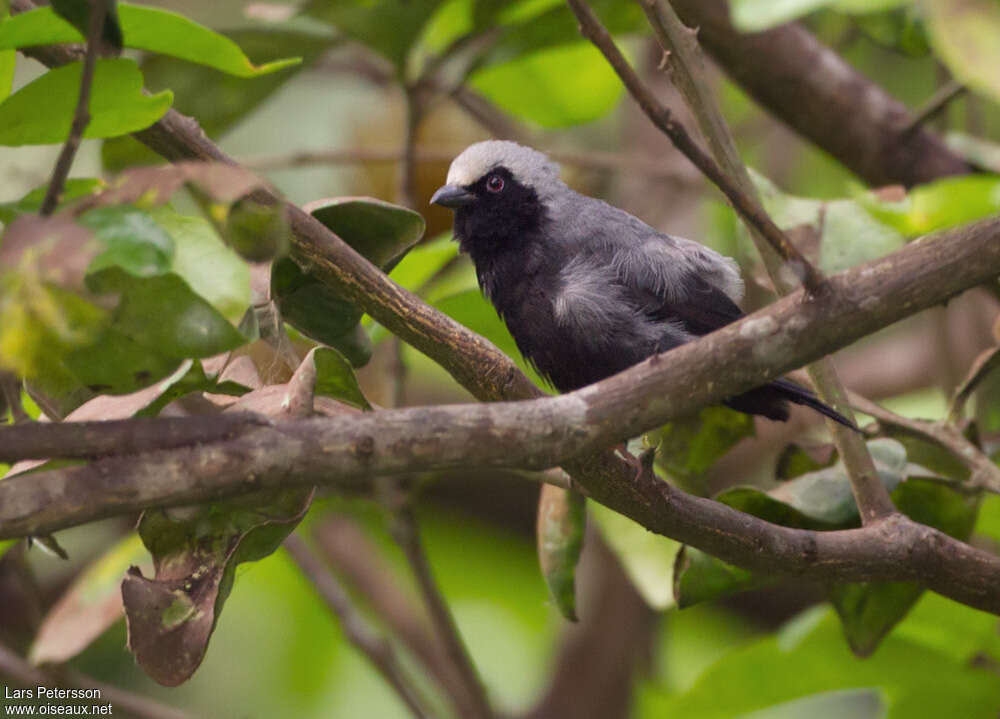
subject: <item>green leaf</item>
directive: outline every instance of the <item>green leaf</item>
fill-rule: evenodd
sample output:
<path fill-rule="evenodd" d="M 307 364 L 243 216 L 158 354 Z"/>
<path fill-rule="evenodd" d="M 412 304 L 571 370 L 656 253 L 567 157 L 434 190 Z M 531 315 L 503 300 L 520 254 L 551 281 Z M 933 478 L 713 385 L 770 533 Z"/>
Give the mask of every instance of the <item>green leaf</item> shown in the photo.
<path fill-rule="evenodd" d="M 860 520 L 843 460 L 839 460 L 836 464 L 828 468 L 805 474 L 772 490 L 770 496 L 787 504 L 812 520 L 834 526 L 850 526 Z M 891 439 L 875 439 L 866 443 L 882 482 L 890 492 L 904 479 L 907 468 L 906 449 L 898 442 Z"/>
<path fill-rule="evenodd" d="M 272 73 L 298 63 L 299 57 L 273 61 L 259 66 L 254 65 L 232 40 L 176 13 L 156 8 L 122 4 L 119 5 L 119 17 L 126 47 L 172 56 L 182 60 L 213 68 L 234 76 L 248 78 Z M 78 43 L 83 41 L 83 35 L 70 24 L 59 19 L 51 8 L 39 8 L 16 16 L 0 26 L 0 49 L 13 49 L 38 45 Z"/>
<path fill-rule="evenodd" d="M 120 586 L 122 578 L 131 565 L 148 562 L 149 556 L 138 535 L 131 534 L 113 546 L 81 572 L 45 616 L 29 651 L 29 660 L 35 664 L 62 664 L 83 651 L 109 627 L 123 616 Z"/>
<path fill-rule="evenodd" d="M 768 582 L 763 575 L 755 575 L 746 570 L 724 562 L 691 546 L 683 545 L 678 552 L 673 570 L 673 596 L 678 608 L 686 608 L 702 602 L 715 599 L 762 586 Z"/>
<path fill-rule="evenodd" d="M 177 111 L 197 118 L 200 126 L 210 137 L 217 138 L 261 105 L 290 80 L 306 69 L 324 53 L 343 40 L 326 34 L 276 29 L 243 29 L 226 34 L 252 57 L 267 61 L 293 54 L 303 57 L 301 63 L 249 80 L 218 72 L 206 72 L 202 67 L 164 55 L 151 55 L 142 60 L 141 67 L 148 88 L 170 88 L 174 93 L 174 107 Z M 102 159 L 105 170 L 117 171 L 129 166 L 155 164 L 163 161 L 160 156 L 130 136 L 107 139 L 102 146 Z"/>
<path fill-rule="evenodd" d="M 103 245 L 103 250 L 90 263 L 88 273 L 95 274 L 107 268 L 117 267 L 136 277 L 145 277 L 166 273 L 174 253 L 174 242 L 149 213 L 128 205 L 97 207 L 81 215 L 77 221 L 92 231 L 94 235 Z"/>
<path fill-rule="evenodd" d="M 437 7 L 441 4 L 441 0 L 380 0 L 376 3 L 365 0 L 311 0 L 303 10 L 305 14 L 332 25 L 345 34 L 389 59 L 396 67 L 399 74 L 405 70 L 408 54 L 421 35 L 424 27 Z"/>
<path fill-rule="evenodd" d="M 420 292 L 432 278 L 436 275 L 458 255 L 459 249 L 457 242 L 448 234 L 420 244 L 407 253 L 405 257 L 391 272 L 390 276 L 396 283 L 413 292 Z"/>
<path fill-rule="evenodd" d="M 849 200 L 819 200 L 785 194 L 767 178 L 752 172 L 753 179 L 761 194 L 764 207 L 782 229 L 791 229 L 805 225 L 820 233 L 819 265 L 824 272 L 835 273 L 891 253 L 906 244 L 901 234 L 871 215 L 861 201 Z"/>
<path fill-rule="evenodd" d="M 931 43 L 936 53 L 958 80 L 996 100 L 1000 100 L 1000 78 L 995 71 L 1000 65 L 1000 45 L 996 42 L 1000 33 L 1000 5 L 994 0 L 921 0 L 920 6 L 923 11 Z"/>
<path fill-rule="evenodd" d="M 204 218 L 180 214 L 167 206 L 151 209 L 148 214 L 172 237 L 176 249 L 171 262 L 171 270 L 181 277 L 196 293 L 230 321 L 236 321 L 243 315 L 251 301 L 250 272 L 248 267 L 235 252 L 226 246 Z"/>
<path fill-rule="evenodd" d="M 0 51 L 0 104 L 11 94 L 13 86 L 13 82 L 16 63 L 16 53 L 12 50 Z"/>
<path fill-rule="evenodd" d="M 673 585 L 674 563 L 681 544 L 671 539 L 653 533 L 630 519 L 596 503 L 590 502 L 590 515 L 604 539 L 621 562 L 626 573 L 638 592 L 651 607 L 660 610 L 668 609 L 674 605 Z"/>
<path fill-rule="evenodd" d="M 77 62 L 51 70 L 8 97 L 0 106 L 0 145 L 50 144 L 64 142 L 68 136 L 79 91 L 82 63 Z M 142 75 L 134 61 L 123 59 L 97 60 L 90 104 L 90 121 L 84 133 L 84 138 L 100 138 L 121 135 L 144 129 L 162 117 L 172 102 L 172 93 L 166 91 L 153 95 L 144 95 Z"/>
<path fill-rule="evenodd" d="M 696 415 L 679 419 L 647 434 L 649 444 L 656 447 L 655 461 L 670 477 L 678 480 L 685 486 L 693 489 L 700 485 L 705 473 L 739 441 L 754 434 L 754 424 L 750 416 L 722 406 L 714 406 L 701 409 Z"/>
<path fill-rule="evenodd" d="M 346 402 L 363 410 L 372 410 L 371 405 L 361 390 L 350 362 L 345 357 L 335 350 L 324 347 L 318 347 L 311 351 L 309 355 L 314 363 L 316 371 L 315 394 L 329 397 Z"/>
<path fill-rule="evenodd" d="M 469 79 L 470 86 L 513 115 L 546 127 L 565 127 L 593 121 L 609 113 L 617 104 L 623 93 L 623 88 L 617 76 L 597 49 L 586 41 L 541 50 L 521 56 L 502 64 L 490 65 L 472 74 Z"/>
<path fill-rule="evenodd" d="M 865 662 L 857 661 L 844 646 L 835 618 L 828 612 L 818 624 L 806 628 L 804 633 L 793 642 L 783 640 L 782 636 L 770 637 L 730 652 L 705 671 L 688 691 L 665 697 L 658 707 L 658 716 L 695 717 L 702 719 L 729 719 L 800 698 L 833 691 L 876 687 L 887 706 L 887 718 L 950 716 L 974 717 L 991 716 L 1000 702 L 1000 683 L 988 669 L 974 667 L 968 660 L 957 661 L 948 653 L 909 638 L 888 637 L 879 652 Z M 980 614 L 951 603 L 952 611 Z"/>
<path fill-rule="evenodd" d="M 544 484 L 541 491 L 536 526 L 537 549 L 540 567 L 552 598 L 563 617 L 570 621 L 577 622 L 575 591 L 576 568 L 582 551 L 586 524 L 586 501 L 579 493 Z"/>
<path fill-rule="evenodd" d="M 370 355 L 370 344 L 366 344 L 367 336 L 358 326 L 362 312 L 332 289 L 303 271 L 288 257 L 274 263 L 271 276 L 271 292 L 286 322 L 313 339 L 340 350 L 357 366 L 365 363 Z M 342 198 L 313 204 L 307 208 L 318 219 L 369 260 L 386 271 L 391 270 L 420 238 L 424 229 L 423 217 L 411 210 L 382 201 L 369 198 Z"/>
<path fill-rule="evenodd" d="M 961 177 L 945 178 L 911 189 L 903 202 L 885 202 L 870 194 L 863 195 L 858 199 L 876 219 L 909 237 L 915 237 L 951 227 L 964 224 L 996 214 L 1000 209 L 1000 176 L 980 175 L 971 175 Z"/>
<path fill-rule="evenodd" d="M 108 327 L 93 344 L 70 352 L 65 359 L 66 367 L 86 386 L 96 392 L 120 394 L 136 391 L 171 374 L 184 359 L 209 357 L 241 346 L 247 339 L 206 301 L 199 296 L 177 275 L 172 273 L 146 278 L 136 278 L 117 268 L 109 268 L 87 278 L 92 290 L 99 293 L 114 292 L 121 297 Z"/>
<path fill-rule="evenodd" d="M 146 673 L 162 685 L 175 686 L 189 678 L 201 663 L 211 634 L 232 587 L 237 564 L 260 560 L 275 551 L 305 515 L 312 498 L 313 489 L 298 490 L 260 493 L 223 503 L 180 510 L 147 510 L 140 520 L 138 530 L 143 543 L 153 556 L 155 575 L 148 579 L 136 568 L 130 569 L 122 585 L 122 594 L 128 626 L 129 647 Z"/>

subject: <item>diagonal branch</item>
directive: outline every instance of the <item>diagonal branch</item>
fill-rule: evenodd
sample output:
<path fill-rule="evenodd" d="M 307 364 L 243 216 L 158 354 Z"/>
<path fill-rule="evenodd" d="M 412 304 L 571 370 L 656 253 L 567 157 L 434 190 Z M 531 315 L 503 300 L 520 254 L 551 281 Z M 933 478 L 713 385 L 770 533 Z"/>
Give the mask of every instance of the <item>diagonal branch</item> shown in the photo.
<path fill-rule="evenodd" d="M 764 211 L 758 202 L 741 189 L 692 138 L 684 126 L 674 118 L 670 109 L 662 104 L 645 85 L 618 49 L 610 35 L 584 0 L 567 0 L 569 6 L 578 20 L 581 34 L 592 42 L 602 53 L 645 114 L 704 175 L 720 189 L 743 219 L 761 234 L 782 259 L 786 261 L 810 292 L 815 293 L 821 289 L 824 279 L 811 263 L 804 257 Z"/>
<path fill-rule="evenodd" d="M 744 193 L 759 201 L 758 193 L 742 160 L 703 69 L 702 55 L 694 32 L 684 26 L 667 0 L 639 0 L 665 53 L 665 64 L 671 77 L 692 110 L 718 163 Z M 861 436 L 838 423 L 828 420 L 827 424 L 850 477 L 851 485 L 863 522 L 869 524 L 896 511 L 888 493 L 880 480 L 873 461 Z M 808 367 L 809 374 L 821 398 L 844 416 L 852 419 L 851 409 L 846 399 L 846 393 L 830 358 L 822 358 Z M 769 250 L 765 239 L 751 226 L 747 226 L 774 285 L 784 295 L 795 289 L 782 276 L 780 264 Z"/>
<path fill-rule="evenodd" d="M 371 492 L 374 477 L 442 468 L 488 466 L 542 468 L 561 463 L 572 471 L 583 493 L 650 529 L 749 569 L 833 581 L 900 580 L 922 582 L 925 586 L 969 605 L 1000 613 L 1000 559 L 896 514 L 858 530 L 818 533 L 776 526 L 706 499 L 693 497 L 652 476 L 618 472 L 609 453 L 587 454 L 758 384 L 1000 274 L 1000 219 L 993 219 L 909 244 L 894 254 L 830 277 L 824 303 L 804 302 L 801 291 L 708 336 L 652 358 L 623 373 L 573 393 L 531 401 L 387 410 L 343 417 L 291 421 L 254 429 L 233 440 L 22 475 L 0 482 L 0 538 L 43 533 L 148 506 L 189 504 L 298 482 Z"/>
<path fill-rule="evenodd" d="M 727 74 L 764 107 L 804 137 L 819 146 L 872 186 L 902 184 L 908 187 L 949 175 L 969 173 L 969 165 L 926 128 L 906 132 L 912 117 L 904 105 L 859 72 L 797 22 L 758 33 L 741 33 L 732 26 L 727 0 L 672 0 L 672 5 L 687 26 L 698 28 L 699 40 Z"/>

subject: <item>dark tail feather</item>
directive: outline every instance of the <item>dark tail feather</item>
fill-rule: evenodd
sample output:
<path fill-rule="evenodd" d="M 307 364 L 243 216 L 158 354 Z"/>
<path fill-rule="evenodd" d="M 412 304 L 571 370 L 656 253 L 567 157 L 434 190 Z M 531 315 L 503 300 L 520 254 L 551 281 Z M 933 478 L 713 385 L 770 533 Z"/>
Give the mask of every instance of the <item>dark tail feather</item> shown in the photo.
<path fill-rule="evenodd" d="M 811 390 L 784 378 L 780 378 L 766 385 L 777 390 L 783 398 L 795 404 L 807 406 L 840 424 L 860 433 L 861 431 L 854 423 L 817 398 Z"/>

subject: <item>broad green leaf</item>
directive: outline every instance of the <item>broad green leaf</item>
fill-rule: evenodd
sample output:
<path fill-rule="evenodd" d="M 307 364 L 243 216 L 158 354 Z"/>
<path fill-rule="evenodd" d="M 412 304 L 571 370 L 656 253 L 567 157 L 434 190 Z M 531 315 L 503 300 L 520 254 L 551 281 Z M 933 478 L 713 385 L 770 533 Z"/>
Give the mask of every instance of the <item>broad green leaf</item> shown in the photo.
<path fill-rule="evenodd" d="M 1000 175 L 971 175 L 961 177 L 945 178 L 911 189 L 903 202 L 884 202 L 869 194 L 863 195 L 858 199 L 876 219 L 909 237 L 914 237 L 974 221 L 1000 212 Z"/>
<path fill-rule="evenodd" d="M 363 313 L 330 288 L 304 272 L 288 257 L 274 263 L 271 276 L 271 292 L 286 322 L 313 339 L 340 350 L 357 366 L 364 364 L 370 355 L 370 344 L 364 344 L 368 336 L 357 326 Z M 339 198 L 312 204 L 306 208 L 319 220 L 365 257 L 385 271 L 391 270 L 424 233 L 424 220 L 419 214 L 405 208 L 370 198 Z"/>
<path fill-rule="evenodd" d="M 807 224 L 820 232 L 819 266 L 824 272 L 833 273 L 881 257 L 902 247 L 905 242 L 901 234 L 871 215 L 859 201 L 842 199 L 834 200 L 818 200 L 785 194 L 767 178 L 752 172 L 754 181 L 760 191 L 764 207 L 780 227 L 787 230 Z"/>
<path fill-rule="evenodd" d="M 14 74 L 16 63 L 16 52 L 11 50 L 0 51 L 0 104 L 10 95 L 13 85 Z"/>
<path fill-rule="evenodd" d="M 149 556 L 138 535 L 131 534 L 112 547 L 78 575 L 46 615 L 35 637 L 29 652 L 29 660 L 35 664 L 62 664 L 86 648 L 109 627 L 123 616 L 120 583 L 130 566 L 148 562 Z"/>
<path fill-rule="evenodd" d="M 704 407 L 694 416 L 679 419 L 647 434 L 648 442 L 657 448 L 655 458 L 656 464 L 669 475 L 693 491 L 699 486 L 706 471 L 739 441 L 754 434 L 754 425 L 750 416 L 722 406 Z"/>
<path fill-rule="evenodd" d="M 86 386 L 95 392 L 119 394 L 137 391 L 173 373 L 184 359 L 209 357 L 241 346 L 247 339 L 175 273 L 137 279 L 118 268 L 109 268 L 87 278 L 91 289 L 98 293 L 116 293 L 120 298 L 109 327 L 92 344 L 69 353 L 65 359 L 66 367 Z"/>
<path fill-rule="evenodd" d="M 775 479 L 782 482 L 792 479 L 807 473 L 827 467 L 836 461 L 836 450 L 832 444 L 812 444 L 794 442 L 787 445 L 780 453 L 775 463 Z"/>
<path fill-rule="evenodd" d="M 589 43 L 578 42 L 545 49 L 521 56 L 502 64 L 489 65 L 472 74 L 469 80 L 470 85 L 495 103 L 514 115 L 547 127 L 564 127 L 593 121 L 605 115 L 615 107 L 622 95 L 623 89 L 619 79 L 598 50 Z"/>
<path fill-rule="evenodd" d="M 205 300 L 230 321 L 236 321 L 243 315 L 250 303 L 251 298 L 249 269 L 239 256 L 222 242 L 208 221 L 200 217 L 180 214 L 166 206 L 148 211 L 157 224 L 167 232 L 174 241 L 175 251 L 170 268 L 185 281 L 195 293 Z"/>
<path fill-rule="evenodd" d="M 762 575 L 756 575 L 746 570 L 724 562 L 691 546 L 685 545 L 678 550 L 673 568 L 673 598 L 678 608 L 686 608 L 702 602 L 715 599 L 762 586 L 768 583 L 768 579 Z"/>
<path fill-rule="evenodd" d="M 906 7 L 901 7 L 889 12 L 876 12 L 861 14 L 854 18 L 855 24 L 865 35 L 881 45 L 913 57 L 921 57 L 930 54 L 930 45 L 921 13 L 907 0 Z M 850 0 L 862 5 L 865 0 Z"/>
<path fill-rule="evenodd" d="M 168 271 L 175 249 L 173 240 L 147 212 L 128 205 L 117 205 L 96 208 L 81 215 L 77 221 L 92 231 L 94 237 L 101 242 L 103 249 L 90 263 L 87 273 L 94 274 L 108 268 L 119 268 L 136 277 L 146 277 L 161 274 Z"/>
<path fill-rule="evenodd" d="M 345 357 L 335 350 L 324 347 L 318 347 L 311 351 L 307 359 L 311 358 L 314 363 L 316 371 L 315 394 L 330 397 L 350 404 L 364 410 L 371 410 L 372 406 L 364 395 L 359 386 L 351 364 Z"/>
<path fill-rule="evenodd" d="M 836 585 L 830 588 L 828 596 L 841 621 L 844 634 L 853 653 L 859 657 L 868 657 L 873 653 L 884 638 L 897 623 L 901 621 L 925 591 L 919 584 L 907 582 L 872 582 L 866 583 Z"/>
<path fill-rule="evenodd" d="M 809 473 L 781 485 L 768 494 L 774 498 L 787 504 L 812 520 L 835 526 L 845 526 L 858 521 L 859 516 L 843 461 L 839 460 L 836 464 L 828 468 Z M 867 443 L 881 480 L 890 492 L 904 479 L 907 468 L 906 449 L 898 442 L 891 439 L 875 439 Z"/>
<path fill-rule="evenodd" d="M 242 29 L 226 34 L 252 57 L 267 61 L 294 54 L 302 57 L 301 63 L 249 80 L 224 73 L 206 72 L 202 67 L 165 55 L 150 55 L 140 62 L 147 88 L 169 88 L 174 94 L 174 108 L 183 114 L 195 117 L 203 130 L 213 139 L 220 136 L 261 105 L 290 80 L 306 69 L 324 53 L 343 40 L 330 35 L 292 30 L 270 29 Z M 102 146 L 102 159 L 105 170 L 117 171 L 129 166 L 161 163 L 163 158 L 130 136 L 107 139 Z"/>
<path fill-rule="evenodd" d="M 1000 703 L 1000 683 L 989 669 L 975 666 L 966 660 L 957 661 L 948 653 L 909 638 L 889 636 L 879 652 L 865 662 L 859 662 L 846 650 L 833 614 L 827 612 L 819 623 L 805 628 L 804 634 L 793 642 L 782 641 L 781 636 L 768 638 L 730 652 L 704 672 L 689 691 L 663 697 L 658 716 L 695 717 L 702 719 L 729 719 L 810 695 L 839 690 L 875 688 L 886 703 L 888 719 L 941 716 L 990 717 Z M 951 603 L 954 611 L 970 613 L 974 611 Z"/>
<path fill-rule="evenodd" d="M 180 510 L 147 510 L 140 520 L 138 530 L 143 543 L 153 556 L 155 575 L 147 579 L 137 567 L 130 569 L 121 586 L 128 627 L 129 646 L 143 670 L 162 685 L 175 686 L 188 679 L 201 663 L 217 619 L 232 588 L 237 564 L 259 560 L 274 552 L 303 517 L 311 502 L 313 489 L 261 493 L 226 502 Z"/>
<path fill-rule="evenodd" d="M 674 562 L 681 545 L 672 539 L 653 533 L 630 519 L 596 503 L 590 502 L 590 514 L 602 536 L 619 559 L 627 575 L 640 594 L 651 607 L 660 610 L 668 609 L 674 605 L 673 585 Z"/>
<path fill-rule="evenodd" d="M 82 63 L 77 62 L 51 70 L 11 95 L 0 106 L 0 145 L 50 144 L 64 142 L 68 136 L 79 91 Z M 101 60 L 96 65 L 90 104 L 90 121 L 84 133 L 84 138 L 99 138 L 117 136 L 144 129 L 155 122 L 167 111 L 172 101 L 172 92 L 166 91 L 153 95 L 144 95 L 142 75 L 134 62 L 126 59 Z"/>
<path fill-rule="evenodd" d="M 390 273 L 390 277 L 398 284 L 413 292 L 420 292 L 430 280 L 458 255 L 459 247 L 449 234 L 421 244 L 411 250 Z"/>
<path fill-rule="evenodd" d="M 576 568 L 582 551 L 586 524 L 586 503 L 584 497 L 577 492 L 562 489 L 545 483 L 541 490 L 536 527 L 537 549 L 540 567 L 552 598 L 563 617 L 570 621 L 577 622 L 575 583 Z"/>
<path fill-rule="evenodd" d="M 254 65 L 233 41 L 176 13 L 156 8 L 121 3 L 118 12 L 126 47 L 168 55 L 209 67 L 239 77 L 249 78 L 274 72 L 299 62 L 298 58 L 278 60 L 258 66 Z M 60 19 L 51 8 L 39 8 L 16 16 L 0 26 L 0 49 L 13 49 L 38 45 L 76 43 L 84 41 L 81 33 L 69 23 Z"/>
<path fill-rule="evenodd" d="M 923 11 L 931 43 L 936 53 L 958 80 L 996 100 L 1000 100 L 1000 78 L 995 71 L 1000 65 L 1000 44 L 996 41 L 1000 33 L 1000 5 L 994 0 L 921 0 L 920 6 Z"/>
<path fill-rule="evenodd" d="M 396 66 L 398 73 L 402 74 L 406 67 L 409 52 L 423 32 L 424 27 L 437 7 L 441 4 L 441 0 L 383 0 L 373 3 L 362 0 L 310 0 L 303 10 L 305 14 L 332 25 L 343 33 L 387 58 Z"/>

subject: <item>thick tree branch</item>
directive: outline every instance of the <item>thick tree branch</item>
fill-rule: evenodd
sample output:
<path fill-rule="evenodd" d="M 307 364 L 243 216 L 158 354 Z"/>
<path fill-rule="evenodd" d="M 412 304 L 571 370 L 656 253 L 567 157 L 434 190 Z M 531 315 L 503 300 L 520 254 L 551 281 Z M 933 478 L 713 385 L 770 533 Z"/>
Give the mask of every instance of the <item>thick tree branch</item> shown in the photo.
<path fill-rule="evenodd" d="M 703 57 L 694 32 L 684 26 L 667 0 L 639 0 L 665 54 L 664 63 L 672 79 L 687 102 L 708 142 L 709 148 L 720 166 L 746 195 L 759 201 L 759 195 L 741 158 L 704 71 Z M 827 425 L 846 467 L 862 521 L 867 524 L 893 513 L 895 509 L 887 492 L 878 475 L 873 461 L 861 436 L 836 422 L 827 419 Z M 844 388 L 830 358 L 825 357 L 810 365 L 807 369 L 820 397 L 846 417 L 853 419 Z M 780 262 L 770 250 L 764 237 L 748 224 L 751 236 L 762 258 L 773 283 L 783 296 L 794 289 L 782 275 Z"/>
<path fill-rule="evenodd" d="M 798 24 L 787 24 L 762 33 L 740 33 L 731 24 L 726 0 L 672 0 L 672 4 L 686 25 L 698 28 L 700 42 L 732 78 L 779 119 L 837 159 L 872 186 L 895 184 L 912 186 L 945 176 L 970 172 L 969 165 L 926 128 L 907 131 L 911 118 L 905 106 L 862 75 Z"/>
<path fill-rule="evenodd" d="M 582 456 L 751 387 L 1000 274 L 1000 218 L 913 242 L 894 254 L 831 277 L 822 303 L 804 298 L 801 291 L 723 329 L 578 392 L 533 401 L 392 410 L 342 417 L 293 421 L 255 429 L 232 440 L 201 446 L 98 461 L 90 465 L 39 472 L 0 481 L 0 538 L 45 533 L 76 524 L 149 506 L 186 504 L 294 483 L 319 484 L 370 490 L 373 476 L 455 467 L 490 466 L 541 468 L 561 463 L 572 471 L 582 492 L 652 530 L 697 547 L 734 564 L 761 571 L 800 575 L 827 581 L 912 580 L 972 606 L 1000 613 L 1000 559 L 895 514 L 860 530 L 815 533 L 776 526 L 708 500 L 690 496 L 653 477 L 620 473 L 607 453 Z"/>
<path fill-rule="evenodd" d="M 761 234 L 773 248 L 790 266 L 809 291 L 815 293 L 822 287 L 823 279 L 816 269 L 795 247 L 784 232 L 774 223 L 755 199 L 745 193 L 693 139 L 682 124 L 673 117 L 672 112 L 653 95 L 618 49 L 610 35 L 584 0 L 567 0 L 568 5 L 578 20 L 581 34 L 588 39 L 600 50 L 644 113 L 703 174 L 720 189 L 740 216 Z"/>
<path fill-rule="evenodd" d="M 61 456 L 84 459 L 132 454 L 159 449 L 168 449 L 233 438 L 253 427 L 270 424 L 270 420 L 263 416 L 244 413 L 217 415 L 198 415 L 185 417 L 139 418 L 124 420 L 61 423 L 25 423 L 3 428 L 0 462 L 11 463 L 31 459 L 44 459 L 52 456 L 53 448 L 57 448 Z"/>

